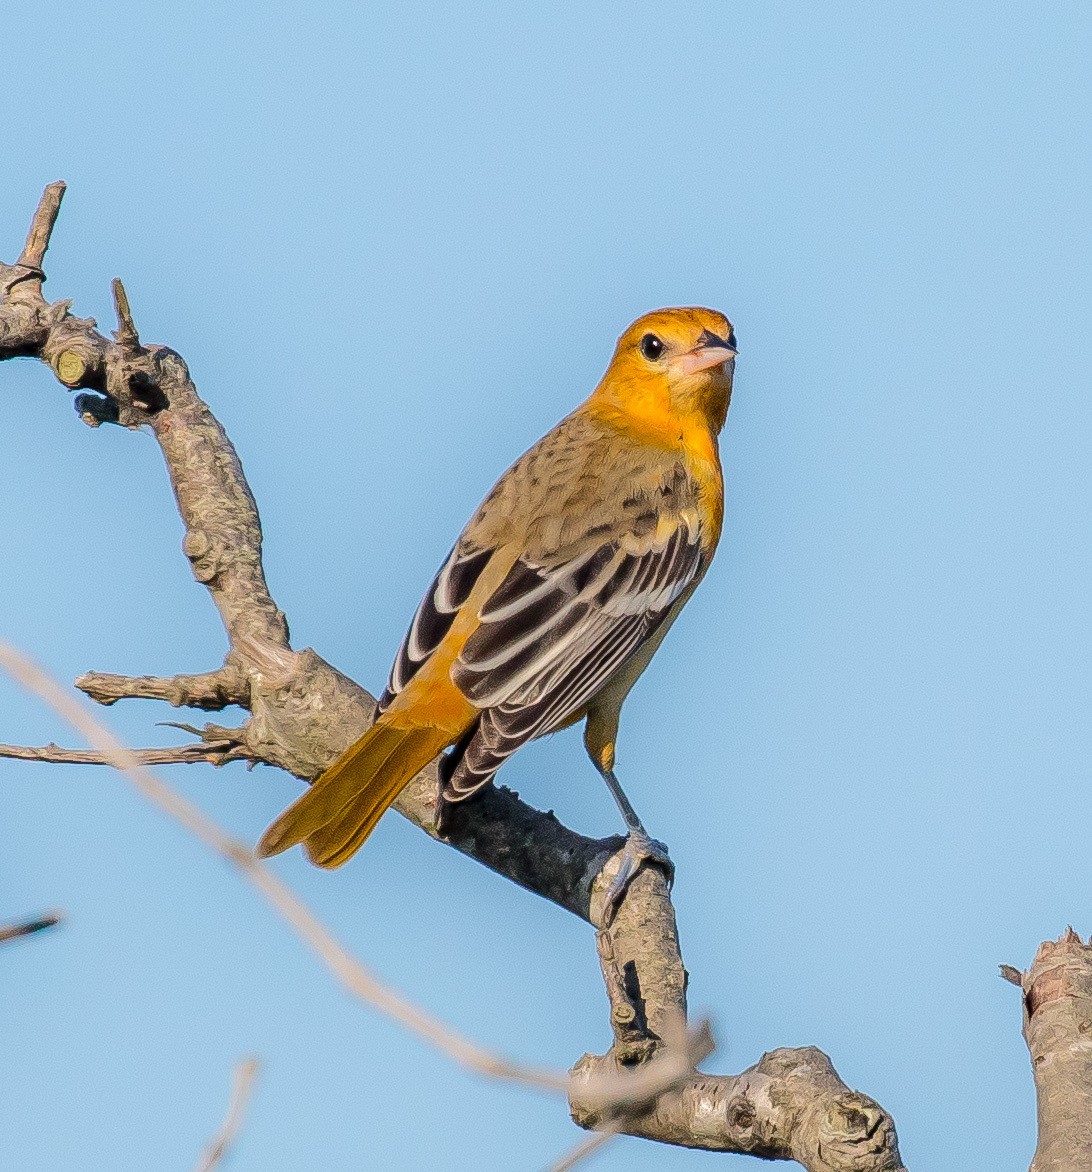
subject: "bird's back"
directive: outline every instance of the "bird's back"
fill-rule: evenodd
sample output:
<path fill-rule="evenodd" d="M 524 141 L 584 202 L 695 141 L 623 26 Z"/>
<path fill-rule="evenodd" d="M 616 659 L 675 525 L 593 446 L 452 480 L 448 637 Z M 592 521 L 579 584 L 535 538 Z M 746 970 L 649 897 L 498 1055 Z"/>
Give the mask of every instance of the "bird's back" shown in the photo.
<path fill-rule="evenodd" d="M 518 459 L 491 490 L 462 533 L 458 544 L 465 549 L 491 549 L 516 544 L 522 559 L 542 565 L 564 564 L 593 543 L 619 542 L 630 552 L 641 552 L 669 527 L 684 523 L 701 528 L 704 543 L 715 547 L 720 528 L 722 492 L 719 465 L 697 469 L 684 450 L 654 445 L 605 423 L 585 408 L 568 416 Z"/>

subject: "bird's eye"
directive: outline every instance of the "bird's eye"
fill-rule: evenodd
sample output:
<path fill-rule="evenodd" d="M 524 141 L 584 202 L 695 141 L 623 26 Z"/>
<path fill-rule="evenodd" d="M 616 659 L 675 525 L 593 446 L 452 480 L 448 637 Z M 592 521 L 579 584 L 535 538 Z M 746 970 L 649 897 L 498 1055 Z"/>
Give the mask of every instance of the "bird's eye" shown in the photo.
<path fill-rule="evenodd" d="M 665 349 L 664 344 L 660 338 L 650 333 L 643 336 L 640 342 L 640 351 L 645 358 L 651 361 L 658 361 L 662 356 Z"/>

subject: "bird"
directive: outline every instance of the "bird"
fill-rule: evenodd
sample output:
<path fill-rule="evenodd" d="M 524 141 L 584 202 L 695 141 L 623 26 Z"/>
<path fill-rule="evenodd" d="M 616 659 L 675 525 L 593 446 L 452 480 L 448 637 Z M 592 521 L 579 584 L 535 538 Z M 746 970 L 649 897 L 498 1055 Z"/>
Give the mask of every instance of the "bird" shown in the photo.
<path fill-rule="evenodd" d="M 358 850 L 405 786 L 440 753 L 440 809 L 478 794 L 522 744 L 584 720 L 586 752 L 612 792 L 628 835 L 606 902 L 615 906 L 640 866 L 649 859 L 671 865 L 664 847 L 650 838 L 615 775 L 616 741 L 622 704 L 709 566 L 721 534 L 724 506 L 718 440 L 730 403 L 737 347 L 733 324 L 716 310 L 691 307 L 659 309 L 640 317 L 619 337 L 610 365 L 591 395 L 516 461 L 499 479 L 467 524 L 422 599 L 394 661 L 370 728 L 265 830 L 256 852 L 266 858 L 302 843 L 313 864 L 336 869 Z"/>

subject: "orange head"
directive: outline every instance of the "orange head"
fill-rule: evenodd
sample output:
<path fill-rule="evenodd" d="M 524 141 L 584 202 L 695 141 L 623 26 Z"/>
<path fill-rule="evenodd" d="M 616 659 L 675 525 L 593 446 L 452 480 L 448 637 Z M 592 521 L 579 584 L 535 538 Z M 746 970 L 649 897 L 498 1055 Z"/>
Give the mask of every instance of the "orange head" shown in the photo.
<path fill-rule="evenodd" d="M 608 370 L 591 400 L 603 410 L 658 429 L 703 424 L 715 435 L 722 428 L 728 408 L 737 349 L 733 326 L 722 313 L 704 308 L 666 308 L 642 316 L 621 335 Z"/>

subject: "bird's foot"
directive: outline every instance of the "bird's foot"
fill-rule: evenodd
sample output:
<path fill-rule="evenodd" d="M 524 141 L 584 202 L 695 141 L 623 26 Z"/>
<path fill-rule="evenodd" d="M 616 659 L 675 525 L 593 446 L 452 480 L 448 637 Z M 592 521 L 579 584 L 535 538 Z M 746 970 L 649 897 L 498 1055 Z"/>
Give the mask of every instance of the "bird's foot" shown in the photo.
<path fill-rule="evenodd" d="M 664 843 L 654 840 L 643 830 L 629 832 L 623 849 L 608 860 L 596 884 L 608 881 L 595 921 L 601 927 L 609 926 L 622 902 L 629 886 L 643 867 L 647 865 L 656 866 L 665 873 L 669 887 L 673 883 L 675 869 Z"/>

